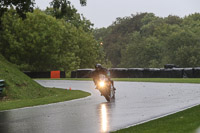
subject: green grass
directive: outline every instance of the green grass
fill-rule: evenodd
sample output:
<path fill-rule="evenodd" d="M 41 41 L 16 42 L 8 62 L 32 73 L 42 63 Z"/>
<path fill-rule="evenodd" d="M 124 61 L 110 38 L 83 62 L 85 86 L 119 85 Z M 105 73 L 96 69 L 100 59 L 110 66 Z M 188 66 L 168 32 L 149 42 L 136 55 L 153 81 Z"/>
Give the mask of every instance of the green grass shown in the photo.
<path fill-rule="evenodd" d="M 154 82 L 169 83 L 200 83 L 200 78 L 113 78 L 114 81 L 122 81 L 137 82 Z"/>
<path fill-rule="evenodd" d="M 47 88 L 49 92 L 50 90 L 52 94 L 52 95 L 41 97 L 42 98 L 25 99 L 8 100 L 2 101 L 0 103 L 0 111 L 5 110 L 20 108 L 25 107 L 29 107 L 34 106 L 47 104 L 60 102 L 65 101 L 71 100 L 79 98 L 82 98 L 90 95 L 90 93 L 85 92 L 77 90 L 68 90 L 53 88 Z"/>
<path fill-rule="evenodd" d="M 133 82 L 154 82 L 169 83 L 200 83 L 200 78 L 112 78 L 112 80 L 117 81 Z M 72 80 L 87 81 L 92 81 L 92 79 L 90 78 L 63 78 L 59 79 L 55 79 L 58 80 Z M 51 80 L 50 78 L 49 80 Z"/>
<path fill-rule="evenodd" d="M 6 80 L 5 81 L 6 86 L 3 91 L 3 92 L 0 96 L 0 110 L 5 110 L 19 108 L 23 107 L 40 105 L 58 102 L 80 98 L 85 97 L 90 95 L 91 94 L 86 92 L 80 91 L 69 91 L 61 89 L 51 88 L 46 88 L 40 85 L 17 69 L 16 66 L 10 63 L 1 55 L 0 56 L 0 79 Z"/>
<path fill-rule="evenodd" d="M 115 133 L 130 133 L 128 132 L 137 133 L 191 133 L 195 132 L 199 127 L 200 129 L 200 106 L 196 106 L 196 107 L 191 108 L 184 111 L 179 112 L 162 118 L 155 120 L 142 124 L 116 131 Z"/>

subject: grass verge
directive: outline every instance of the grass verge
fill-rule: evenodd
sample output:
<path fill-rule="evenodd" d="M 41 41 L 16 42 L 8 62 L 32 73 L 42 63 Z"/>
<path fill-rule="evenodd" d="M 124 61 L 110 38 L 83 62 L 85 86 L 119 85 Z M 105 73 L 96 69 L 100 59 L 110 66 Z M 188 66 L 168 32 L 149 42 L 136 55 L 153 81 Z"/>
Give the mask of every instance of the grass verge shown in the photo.
<path fill-rule="evenodd" d="M 117 81 L 135 82 L 153 82 L 168 83 L 200 83 L 200 78 L 112 78 L 112 80 Z M 92 78 L 62 78 L 60 79 L 52 79 L 55 80 L 72 80 L 87 81 L 92 81 Z M 51 80 L 50 78 L 49 80 Z"/>
<path fill-rule="evenodd" d="M 127 128 L 126 128 L 112 133 L 124 133 L 128 132 L 141 133 L 194 133 L 200 126 L 200 106 L 196 106 L 196 107 L 191 108 L 174 114 L 161 118 L 145 123 Z"/>
<path fill-rule="evenodd" d="M 114 81 L 123 81 L 138 82 L 154 82 L 169 83 L 200 83 L 200 78 L 113 78 Z"/>
<path fill-rule="evenodd" d="M 26 99 L 7 100 L 0 101 L 0 111 L 5 110 L 20 108 L 25 107 L 29 107 L 34 106 L 47 104 L 61 102 L 76 99 L 85 97 L 90 95 L 90 93 L 77 90 L 68 90 L 53 88 L 45 88 L 49 90 L 52 94 L 53 92 L 53 95 L 45 96 L 40 98 Z"/>

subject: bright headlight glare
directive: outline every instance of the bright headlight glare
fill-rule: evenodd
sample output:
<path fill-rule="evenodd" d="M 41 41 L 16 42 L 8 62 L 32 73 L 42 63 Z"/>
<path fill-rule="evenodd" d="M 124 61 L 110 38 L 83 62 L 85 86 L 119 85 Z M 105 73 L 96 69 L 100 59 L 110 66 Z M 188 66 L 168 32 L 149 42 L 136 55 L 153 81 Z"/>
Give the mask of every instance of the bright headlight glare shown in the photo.
<path fill-rule="evenodd" d="M 100 87 L 104 87 L 105 83 L 102 81 L 99 83 Z"/>

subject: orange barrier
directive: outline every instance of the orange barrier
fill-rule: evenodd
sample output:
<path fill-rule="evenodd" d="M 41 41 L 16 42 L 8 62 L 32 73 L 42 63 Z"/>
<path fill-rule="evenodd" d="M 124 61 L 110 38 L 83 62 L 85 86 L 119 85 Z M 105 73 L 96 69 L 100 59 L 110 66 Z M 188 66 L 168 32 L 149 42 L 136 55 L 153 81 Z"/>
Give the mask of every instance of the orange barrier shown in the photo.
<path fill-rule="evenodd" d="M 51 71 L 51 78 L 60 78 L 60 71 Z"/>

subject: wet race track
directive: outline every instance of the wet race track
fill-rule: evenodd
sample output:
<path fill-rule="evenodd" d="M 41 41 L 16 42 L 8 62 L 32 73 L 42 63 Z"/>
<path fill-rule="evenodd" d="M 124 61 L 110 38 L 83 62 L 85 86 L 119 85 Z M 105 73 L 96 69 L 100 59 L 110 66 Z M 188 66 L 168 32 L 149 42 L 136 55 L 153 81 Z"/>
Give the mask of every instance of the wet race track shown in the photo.
<path fill-rule="evenodd" d="M 9 133 L 57 133 L 93 133 L 114 131 L 123 128 L 140 123 L 157 118 L 191 107 L 200 103 L 200 84 L 187 84 L 165 83 L 121 82 L 114 82 L 117 89 L 115 101 L 109 103 L 102 97 L 98 91 L 94 89 L 93 81 L 78 81 L 56 80 L 37 80 L 37 82 L 46 87 L 68 88 L 70 87 L 74 90 L 83 90 L 91 93 L 93 95 L 82 99 L 70 101 L 47 105 L 4 111 L 0 112 L 0 133 L 8 132 Z"/>

